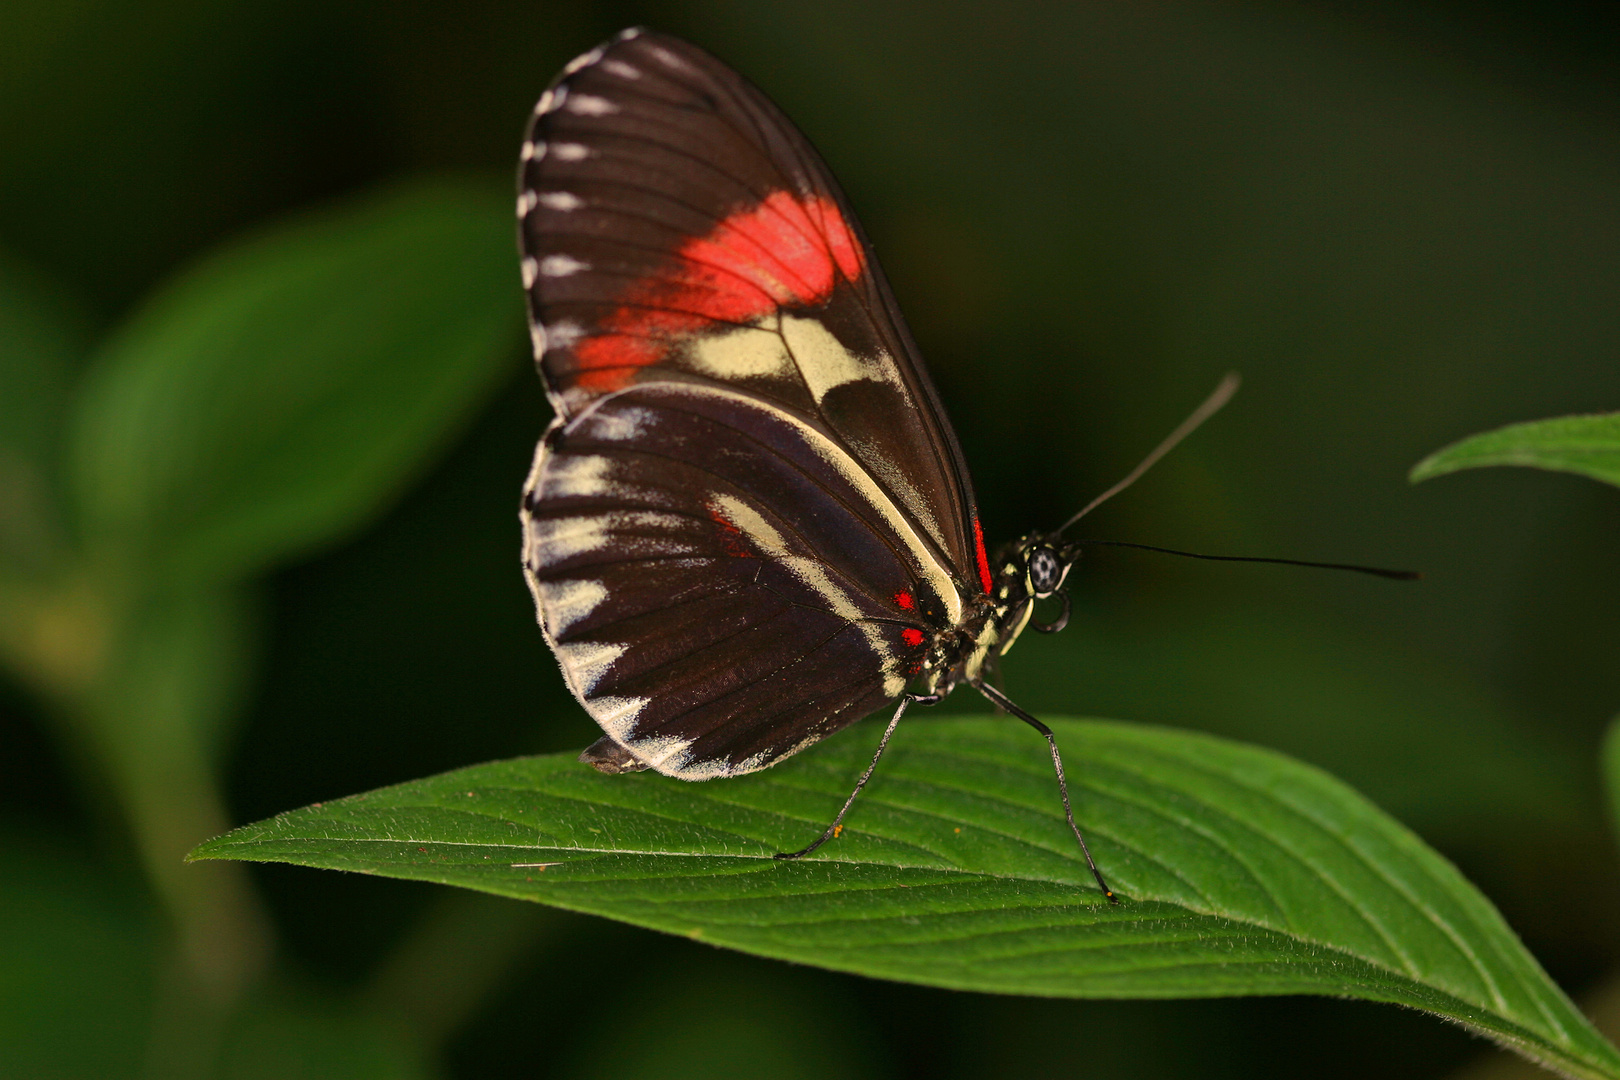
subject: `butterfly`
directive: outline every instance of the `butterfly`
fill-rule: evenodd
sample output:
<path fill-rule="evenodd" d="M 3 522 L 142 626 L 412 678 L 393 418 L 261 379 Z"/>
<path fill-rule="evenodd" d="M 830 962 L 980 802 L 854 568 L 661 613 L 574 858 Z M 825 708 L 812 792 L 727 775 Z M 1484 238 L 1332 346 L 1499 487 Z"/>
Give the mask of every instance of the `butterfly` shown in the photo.
<path fill-rule="evenodd" d="M 572 61 L 536 106 L 521 152 L 517 214 L 533 349 L 556 417 L 541 440 L 522 496 L 523 562 L 541 626 L 570 690 L 605 733 L 580 758 L 607 774 L 651 769 L 687 781 L 736 776 L 767 768 L 877 710 L 893 708 L 877 754 L 830 827 L 797 858 L 834 836 L 908 706 L 935 703 L 964 683 L 1047 737 L 1067 820 L 1105 897 L 1115 902 L 1076 825 L 1053 733 L 986 679 L 1047 597 L 1061 600 L 1062 615 L 1036 630 L 1059 630 L 1069 614 L 1064 582 L 1080 551 L 1054 534 L 1030 533 L 989 558 L 964 455 L 883 274 L 843 193 L 810 142 L 761 91 L 707 52 L 672 36 L 632 29 Z"/>

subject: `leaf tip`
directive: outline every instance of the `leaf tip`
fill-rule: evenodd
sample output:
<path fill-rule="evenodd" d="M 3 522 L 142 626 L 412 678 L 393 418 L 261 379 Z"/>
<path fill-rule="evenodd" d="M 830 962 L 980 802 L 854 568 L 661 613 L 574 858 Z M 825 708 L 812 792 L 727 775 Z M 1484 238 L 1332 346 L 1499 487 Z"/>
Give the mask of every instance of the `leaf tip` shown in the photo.
<path fill-rule="evenodd" d="M 1407 477 L 1409 483 L 1416 484 L 1443 474 L 1451 470 L 1447 469 L 1441 460 L 1445 451 L 1440 451 L 1426 457 L 1415 464 L 1409 471 Z"/>

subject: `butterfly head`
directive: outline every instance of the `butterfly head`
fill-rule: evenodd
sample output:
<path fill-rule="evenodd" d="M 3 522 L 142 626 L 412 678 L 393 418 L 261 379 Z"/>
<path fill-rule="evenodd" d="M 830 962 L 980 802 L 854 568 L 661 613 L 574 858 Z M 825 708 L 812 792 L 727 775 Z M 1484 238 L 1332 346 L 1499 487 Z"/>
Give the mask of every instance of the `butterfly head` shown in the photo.
<path fill-rule="evenodd" d="M 1002 550 L 991 599 L 1000 628 L 998 652 L 1005 654 L 1025 627 L 1031 623 L 1036 601 L 1057 597 L 1063 605 L 1059 616 L 1049 623 L 1034 622 L 1034 628 L 1041 632 L 1055 632 L 1066 626 L 1069 615 L 1069 600 L 1064 588 L 1067 576 L 1080 555 L 1080 548 L 1052 535 L 1034 532 L 1019 539 Z"/>
<path fill-rule="evenodd" d="M 1079 549 L 1066 545 L 1060 545 L 1045 537 L 1027 537 L 1020 551 L 1028 594 L 1037 599 L 1051 597 L 1062 589 L 1068 573 L 1079 556 Z"/>
<path fill-rule="evenodd" d="M 1081 554 L 1079 547 L 1047 534 L 1031 533 L 1003 548 L 998 563 L 1000 570 L 992 593 L 997 606 L 1011 611 L 1031 600 L 1044 599 L 1062 593 L 1068 573 Z"/>

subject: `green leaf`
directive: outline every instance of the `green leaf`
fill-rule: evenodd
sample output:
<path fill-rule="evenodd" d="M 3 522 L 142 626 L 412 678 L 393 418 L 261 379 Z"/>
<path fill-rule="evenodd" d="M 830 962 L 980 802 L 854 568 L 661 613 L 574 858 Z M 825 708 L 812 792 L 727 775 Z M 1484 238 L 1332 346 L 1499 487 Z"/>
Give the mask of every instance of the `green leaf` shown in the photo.
<path fill-rule="evenodd" d="M 254 996 L 226 1034 L 217 1075 L 224 1080 L 429 1080 L 434 1074 L 423 1048 L 412 1044 L 411 1032 L 392 1022 L 393 1017 L 366 1015 L 342 1000 L 296 985 L 274 985 Z"/>
<path fill-rule="evenodd" d="M 1589 836 L 1600 827 L 1585 796 L 1591 751 L 1577 752 L 1537 725 L 1514 716 L 1474 678 L 1383 640 L 1324 619 L 1207 598 L 1179 601 L 1174 620 L 1140 607 L 1101 607 L 1080 596 L 1063 634 L 1025 635 L 1004 665 L 1009 694 L 1038 715 L 1072 712 L 1077 702 L 1086 712 L 1164 724 L 1181 723 L 1215 734 L 1264 745 L 1326 768 L 1428 839 L 1445 847 L 1474 845 L 1485 831 L 1496 849 L 1505 835 L 1531 846 L 1538 835 Z M 1492 866 L 1511 865 L 1498 850 Z"/>
<path fill-rule="evenodd" d="M 778 862 L 771 853 L 802 846 L 830 819 L 873 745 L 875 728 L 845 735 L 765 773 L 695 785 L 651 775 L 602 777 L 563 754 L 487 764 L 281 815 L 205 843 L 192 857 L 276 861 L 454 884 L 597 914 L 754 953 L 872 976 L 961 989 L 1054 996 L 1150 998 L 1315 993 L 1393 1002 L 1438 1013 L 1579 1077 L 1620 1077 L 1620 1057 L 1572 1007 L 1485 899 L 1414 835 L 1329 775 L 1275 753 L 1199 734 L 1102 722 L 1057 721 L 1080 816 L 1101 866 L 1126 901 L 1116 908 L 1102 902 L 1064 825 L 1043 745 L 1008 720 L 925 719 L 904 730 L 838 840 L 807 861 Z"/>
<path fill-rule="evenodd" d="M 773 1080 L 870 1080 L 895 1075 L 873 1051 L 870 1029 L 890 1019 L 861 1009 L 859 1001 L 817 990 L 803 969 L 717 956 L 701 964 L 638 964 L 636 970 L 618 972 L 614 994 L 624 1001 L 659 1001 L 678 985 L 682 1007 L 679 1023 L 673 1023 L 665 1010 L 637 1008 L 602 1009 L 550 1060 L 548 1075 L 561 1080 L 723 1080 L 769 1077 Z"/>
<path fill-rule="evenodd" d="M 177 979 L 162 955 L 167 929 L 127 865 L 95 865 L 72 854 L 73 843 L 61 837 L 31 837 L 0 831 L 0 1005 L 0 1077 L 34 1080 L 104 1080 L 121 1077 L 211 1076 L 226 1080 L 423 1080 L 432 1074 L 423 1061 L 425 1050 L 404 1017 L 362 1010 L 298 983 L 277 980 L 253 993 L 228 1017 L 219 1017 L 217 997 L 202 1004 L 201 1016 L 184 1010 L 196 1000 L 174 995 Z M 218 1052 L 219 1069 L 198 1069 L 198 1059 Z M 209 1032 L 206 1025 L 225 1021 L 223 1033 Z M 209 1034 L 223 1034 L 222 1045 L 211 1048 Z"/>
<path fill-rule="evenodd" d="M 196 801 L 177 774 L 177 758 L 194 759 L 213 769 L 250 684 L 258 643 L 260 616 L 252 587 L 234 584 L 161 592 L 127 615 L 109 646 L 102 673 L 80 710 L 99 727 L 98 737 L 114 773 L 145 773 L 154 792 L 177 801 L 176 811 Z"/>
<path fill-rule="evenodd" d="M 72 374 L 83 354 L 86 320 L 71 301 L 38 275 L 7 257 L 0 256 L 0 582 L 38 576 L 56 555 L 55 507 L 50 498 L 59 429 L 68 398 Z"/>
<path fill-rule="evenodd" d="M 1413 483 L 1464 469 L 1497 465 L 1517 465 L 1580 474 L 1620 487 L 1620 412 L 1606 414 L 1580 415 L 1520 423 L 1468 437 L 1425 458 L 1412 469 L 1409 478 Z"/>
<path fill-rule="evenodd" d="M 58 714 L 79 726 L 77 742 L 96 755 L 98 787 L 116 798 L 122 820 L 184 954 L 197 959 L 192 966 L 225 997 L 224 987 L 241 986 L 253 980 L 269 948 L 270 932 L 245 873 L 192 875 L 183 864 L 184 853 L 200 838 L 216 833 L 229 818 L 220 784 L 221 757 L 249 681 L 259 621 L 251 585 L 232 583 L 191 590 L 166 590 L 127 614 L 111 637 L 101 672 L 80 698 Z"/>
<path fill-rule="evenodd" d="M 45 456 L 53 438 L 75 365 L 81 357 L 85 335 L 83 315 L 69 301 L 36 274 L 7 257 L 0 257 L 0 450 L 21 454 L 34 461 Z"/>
<path fill-rule="evenodd" d="M 70 298 L 35 271 L 0 252 L 0 662 L 35 686 L 53 683 L 52 659 L 81 652 L 76 634 L 54 632 L 67 626 L 50 618 L 69 553 L 61 525 L 58 485 L 61 429 L 74 372 L 84 354 L 87 320 Z"/>
<path fill-rule="evenodd" d="M 90 543 L 124 558 L 158 564 L 159 572 L 214 578 L 246 574 L 352 531 L 383 508 L 442 447 L 496 382 L 519 369 L 515 348 L 521 308 L 513 263 L 510 201 L 479 186 L 439 182 L 418 184 L 293 222 L 206 259 L 166 287 L 96 358 L 74 421 L 71 461 L 78 515 Z"/>
<path fill-rule="evenodd" d="M 1611 828 L 1620 836 L 1620 716 L 1617 716 L 1611 723 L 1604 740 L 1601 755 L 1605 786 L 1609 799 L 1611 814 Z"/>
<path fill-rule="evenodd" d="M 0 990 L 0 1076 L 78 1080 L 141 1076 L 156 987 L 161 933 L 148 903 L 126 868 L 94 865 L 75 856 L 73 842 L 61 836 L 29 837 L 5 831 L 0 836 Z"/>

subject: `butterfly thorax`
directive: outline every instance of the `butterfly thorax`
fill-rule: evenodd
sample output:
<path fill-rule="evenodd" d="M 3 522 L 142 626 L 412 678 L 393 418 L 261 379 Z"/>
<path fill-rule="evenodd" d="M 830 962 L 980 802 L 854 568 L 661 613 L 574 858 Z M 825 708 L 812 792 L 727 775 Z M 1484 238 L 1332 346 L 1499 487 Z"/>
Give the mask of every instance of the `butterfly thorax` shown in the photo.
<path fill-rule="evenodd" d="M 956 684 L 980 679 L 995 659 L 1005 654 L 1030 622 L 1036 601 L 1061 593 L 1068 572 L 1078 551 L 1061 548 L 1055 539 L 1033 532 L 1002 548 L 993 564 L 992 588 L 988 594 L 978 593 L 966 604 L 959 624 L 936 633 L 920 673 L 922 694 L 948 694 Z M 1045 632 L 1060 629 L 1068 617 L 1066 599 L 1063 617 L 1053 624 L 1036 626 Z"/>

